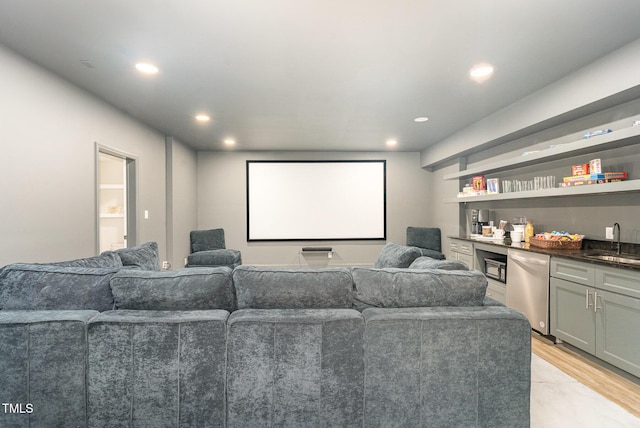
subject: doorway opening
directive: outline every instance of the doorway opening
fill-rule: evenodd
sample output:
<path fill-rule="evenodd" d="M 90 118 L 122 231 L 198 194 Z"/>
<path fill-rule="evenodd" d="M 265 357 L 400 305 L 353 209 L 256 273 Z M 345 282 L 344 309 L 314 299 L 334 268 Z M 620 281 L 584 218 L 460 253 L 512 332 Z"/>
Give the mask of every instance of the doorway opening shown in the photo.
<path fill-rule="evenodd" d="M 136 165 L 136 160 L 124 154 L 97 144 L 97 157 L 96 161 L 97 171 L 97 252 L 111 251 L 136 245 L 136 199 L 135 195 Z"/>

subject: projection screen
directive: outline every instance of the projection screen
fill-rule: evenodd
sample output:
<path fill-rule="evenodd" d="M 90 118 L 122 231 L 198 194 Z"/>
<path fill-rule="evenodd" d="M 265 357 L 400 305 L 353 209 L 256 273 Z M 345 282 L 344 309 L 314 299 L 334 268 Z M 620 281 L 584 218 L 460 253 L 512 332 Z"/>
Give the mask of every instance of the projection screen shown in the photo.
<path fill-rule="evenodd" d="M 341 240 L 386 240 L 386 160 L 303 161 L 257 161 L 247 160 L 247 241 Z"/>

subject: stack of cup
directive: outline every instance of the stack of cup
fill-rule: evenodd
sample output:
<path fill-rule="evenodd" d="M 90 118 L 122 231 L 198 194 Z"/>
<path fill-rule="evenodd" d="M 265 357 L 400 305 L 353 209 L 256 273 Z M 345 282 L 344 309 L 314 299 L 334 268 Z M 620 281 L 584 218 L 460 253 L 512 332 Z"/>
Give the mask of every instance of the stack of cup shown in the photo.
<path fill-rule="evenodd" d="M 513 243 L 520 243 L 523 239 L 523 233 L 519 231 L 512 231 L 511 234 L 511 238 Z"/>

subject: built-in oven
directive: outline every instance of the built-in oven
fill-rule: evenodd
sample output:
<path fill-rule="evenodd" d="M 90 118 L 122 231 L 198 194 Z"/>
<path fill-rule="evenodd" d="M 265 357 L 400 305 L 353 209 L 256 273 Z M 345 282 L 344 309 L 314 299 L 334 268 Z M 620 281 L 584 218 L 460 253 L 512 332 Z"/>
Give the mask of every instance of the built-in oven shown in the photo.
<path fill-rule="evenodd" d="M 507 272 L 507 265 L 506 260 L 502 260 L 491 258 L 484 258 L 485 270 L 485 274 L 487 277 L 506 284 Z"/>

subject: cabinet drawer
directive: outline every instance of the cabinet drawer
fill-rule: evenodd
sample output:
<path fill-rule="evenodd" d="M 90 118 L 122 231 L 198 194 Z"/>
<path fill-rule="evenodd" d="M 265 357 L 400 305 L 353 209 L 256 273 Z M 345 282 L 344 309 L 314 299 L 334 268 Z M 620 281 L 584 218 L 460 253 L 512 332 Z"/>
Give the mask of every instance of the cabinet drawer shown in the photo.
<path fill-rule="evenodd" d="M 630 270 L 605 267 L 599 267 L 596 271 L 596 287 L 605 290 L 631 297 L 640 298 L 640 273 Z"/>
<path fill-rule="evenodd" d="M 468 255 L 473 256 L 473 245 L 472 243 L 464 242 L 460 242 L 458 251 L 461 253 Z"/>
<path fill-rule="evenodd" d="M 553 257 L 551 261 L 550 276 L 553 277 L 563 279 L 580 284 L 591 286 L 595 286 L 595 269 L 593 265 L 560 258 Z"/>
<path fill-rule="evenodd" d="M 459 241 L 450 240 L 450 252 L 455 253 L 459 252 Z"/>

